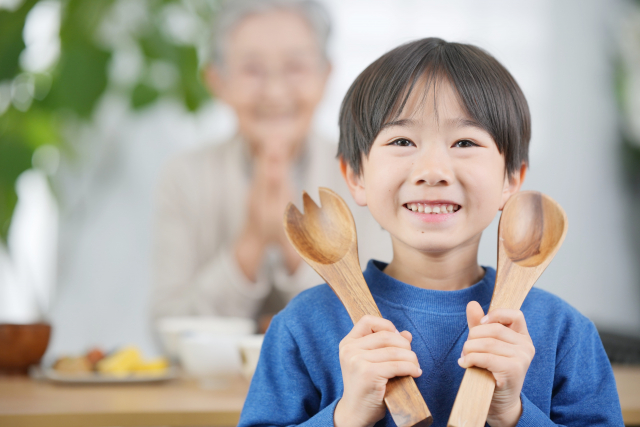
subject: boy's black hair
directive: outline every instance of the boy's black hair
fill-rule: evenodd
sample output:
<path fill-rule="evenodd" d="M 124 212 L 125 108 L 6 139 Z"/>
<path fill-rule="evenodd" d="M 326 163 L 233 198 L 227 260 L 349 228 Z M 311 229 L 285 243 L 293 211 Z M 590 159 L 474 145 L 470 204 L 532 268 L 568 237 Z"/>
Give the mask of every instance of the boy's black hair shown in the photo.
<path fill-rule="evenodd" d="M 528 164 L 528 147 L 531 134 L 531 123 L 528 105 L 523 93 L 513 77 L 497 60 L 485 51 L 473 45 L 447 42 L 438 38 L 426 38 L 402 45 L 385 54 L 370 65 L 359 75 L 349 89 L 342 103 L 339 120 L 340 130 L 338 156 L 345 160 L 357 174 L 361 172 L 363 156 L 368 156 L 372 143 L 385 124 L 398 118 L 418 81 L 426 77 L 426 90 L 435 89 L 437 81 L 448 81 L 457 92 L 461 103 L 470 118 L 491 135 L 505 159 L 507 173 L 511 174 L 519 170 L 522 163 Z"/>

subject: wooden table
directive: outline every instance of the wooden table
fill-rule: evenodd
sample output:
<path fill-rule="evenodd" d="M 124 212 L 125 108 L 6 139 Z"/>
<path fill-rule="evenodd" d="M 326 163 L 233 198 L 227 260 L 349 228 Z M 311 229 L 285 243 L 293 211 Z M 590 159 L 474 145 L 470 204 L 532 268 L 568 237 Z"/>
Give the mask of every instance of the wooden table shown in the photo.
<path fill-rule="evenodd" d="M 193 380 L 176 380 L 161 384 L 131 385 L 61 385 L 24 378 L 0 378 L 0 427 L 41 427 L 154 426 L 231 426 L 237 423 L 248 388 L 248 382 L 239 377 L 228 390 L 201 390 Z M 640 426 L 640 366 L 628 367 L 616 366 L 614 368 L 625 424 L 632 426 Z"/>
<path fill-rule="evenodd" d="M 106 385 L 77 385 L 61 384 L 16 377 L 0 378 L 0 427 L 41 427 L 155 426 L 233 426 L 237 424 L 248 389 L 248 381 L 239 377 L 226 390 L 202 390 L 194 380 L 179 379 L 161 383 Z"/>
<path fill-rule="evenodd" d="M 624 421 L 627 426 L 640 426 L 640 366 L 614 366 L 614 373 L 616 380 L 622 411 Z"/>

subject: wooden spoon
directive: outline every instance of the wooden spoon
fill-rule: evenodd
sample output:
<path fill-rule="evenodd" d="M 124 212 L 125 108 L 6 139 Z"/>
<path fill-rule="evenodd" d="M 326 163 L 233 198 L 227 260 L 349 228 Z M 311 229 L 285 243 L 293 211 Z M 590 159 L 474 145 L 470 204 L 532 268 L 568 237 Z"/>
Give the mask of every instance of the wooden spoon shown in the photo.
<path fill-rule="evenodd" d="M 340 299 L 354 323 L 366 314 L 382 317 L 361 272 L 357 249 L 357 238 L 355 224 L 349 208 L 342 198 L 330 189 L 319 188 L 321 207 L 317 206 L 307 193 L 303 192 L 304 215 L 291 203 L 286 207 L 284 218 L 284 226 L 287 237 L 301 257 L 326 281 Z M 432 416 L 412 377 L 395 377 L 387 382 L 385 402 L 396 424 L 401 427 L 410 426 L 429 426 L 432 422 Z"/>
<path fill-rule="evenodd" d="M 498 264 L 494 291 L 489 311 L 499 308 L 519 309 L 533 285 L 554 257 L 564 240 L 567 229 L 567 219 L 564 211 L 557 202 L 547 196 L 535 191 L 522 191 L 511 196 L 505 205 L 499 224 L 498 239 Z M 473 367 L 466 370 L 450 415 L 448 427 L 484 427 L 495 387 L 495 379 L 490 371 Z"/>

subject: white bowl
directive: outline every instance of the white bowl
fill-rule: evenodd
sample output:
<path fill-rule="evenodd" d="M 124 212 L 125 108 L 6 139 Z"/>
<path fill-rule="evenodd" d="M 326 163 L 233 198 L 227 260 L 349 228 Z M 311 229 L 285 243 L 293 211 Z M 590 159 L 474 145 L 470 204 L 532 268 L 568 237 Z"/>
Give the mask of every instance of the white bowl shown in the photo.
<path fill-rule="evenodd" d="M 240 343 L 247 335 L 221 334 L 197 332 L 195 333 L 185 333 L 180 336 L 178 350 L 180 362 L 186 372 L 190 377 L 198 379 L 204 388 L 224 388 L 227 384 L 229 378 L 236 377 L 242 373 L 242 363 L 240 351 Z"/>
<path fill-rule="evenodd" d="M 211 334 L 248 336 L 256 331 L 256 324 L 253 320 L 244 318 L 205 316 L 200 317 L 167 317 L 158 320 L 156 325 L 164 347 L 167 356 L 173 360 L 177 360 L 179 351 L 179 344 L 180 336 L 185 334 L 206 333 Z"/>
<path fill-rule="evenodd" d="M 241 340 L 239 344 L 242 361 L 242 367 L 243 373 L 247 379 L 251 379 L 254 373 L 258 363 L 261 349 L 264 338 L 264 335 L 252 335 Z"/>

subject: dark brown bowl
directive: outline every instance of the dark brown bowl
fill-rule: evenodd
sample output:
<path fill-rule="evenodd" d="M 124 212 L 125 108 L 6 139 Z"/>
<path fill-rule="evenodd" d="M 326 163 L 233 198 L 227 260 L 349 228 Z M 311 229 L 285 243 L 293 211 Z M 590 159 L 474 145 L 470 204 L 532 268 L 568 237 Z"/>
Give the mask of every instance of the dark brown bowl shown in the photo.
<path fill-rule="evenodd" d="M 34 324 L 0 324 L 0 374 L 9 375 L 13 374 L 20 375 L 27 374 L 30 366 L 39 363 L 47 348 L 49 342 L 51 331 L 51 325 L 42 323 Z"/>

